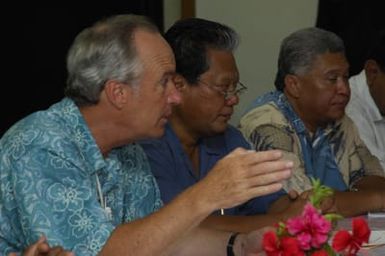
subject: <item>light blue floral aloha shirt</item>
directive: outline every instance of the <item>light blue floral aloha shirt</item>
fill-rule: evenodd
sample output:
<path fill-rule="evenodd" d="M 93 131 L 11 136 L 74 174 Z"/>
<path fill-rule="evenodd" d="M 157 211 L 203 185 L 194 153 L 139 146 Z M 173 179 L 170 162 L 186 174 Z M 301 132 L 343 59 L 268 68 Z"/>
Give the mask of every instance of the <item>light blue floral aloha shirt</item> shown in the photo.
<path fill-rule="evenodd" d="M 51 246 L 59 245 L 80 255 L 97 255 L 116 226 L 147 215 L 159 209 L 162 205 L 159 191 L 145 155 L 140 146 L 133 144 L 112 150 L 105 159 L 96 144 L 79 110 L 72 100 L 65 98 L 60 102 L 53 105 L 47 110 L 34 113 L 14 125 L 0 140 L 0 255 L 5 255 L 13 251 L 19 252 L 38 239 L 41 234 L 46 235 Z M 101 206 L 97 190 L 97 176 L 100 183 L 103 196 L 112 211 L 112 220 Z"/>

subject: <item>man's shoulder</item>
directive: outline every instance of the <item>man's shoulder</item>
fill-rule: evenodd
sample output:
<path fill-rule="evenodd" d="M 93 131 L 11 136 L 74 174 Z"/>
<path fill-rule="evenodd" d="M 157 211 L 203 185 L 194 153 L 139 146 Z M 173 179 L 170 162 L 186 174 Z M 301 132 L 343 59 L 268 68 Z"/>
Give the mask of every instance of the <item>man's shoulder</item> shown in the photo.
<path fill-rule="evenodd" d="M 246 120 L 252 118 L 258 118 L 261 122 L 274 121 L 282 121 L 282 118 L 285 119 L 283 114 L 274 102 L 269 102 L 260 106 L 253 108 L 242 117 L 241 120 Z"/>
<path fill-rule="evenodd" d="M 224 134 L 224 138 L 228 147 L 232 149 L 238 147 L 246 148 L 247 149 L 251 148 L 250 144 L 246 139 L 239 129 L 229 124 Z"/>
<path fill-rule="evenodd" d="M 252 109 L 243 116 L 240 121 L 240 129 L 246 136 L 258 127 L 267 125 L 276 126 L 284 126 L 288 125 L 288 121 L 283 114 L 279 109 L 273 102 L 270 102 L 259 106 Z"/>

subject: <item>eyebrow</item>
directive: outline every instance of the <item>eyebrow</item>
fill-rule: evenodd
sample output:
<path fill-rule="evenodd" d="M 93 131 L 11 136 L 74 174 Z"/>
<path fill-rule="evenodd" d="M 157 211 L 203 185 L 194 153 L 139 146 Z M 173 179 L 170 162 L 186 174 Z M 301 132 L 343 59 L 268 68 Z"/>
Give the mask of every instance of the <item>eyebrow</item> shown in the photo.
<path fill-rule="evenodd" d="M 176 71 L 169 71 L 165 72 L 163 76 L 168 76 L 172 75 L 172 76 L 177 74 Z"/>

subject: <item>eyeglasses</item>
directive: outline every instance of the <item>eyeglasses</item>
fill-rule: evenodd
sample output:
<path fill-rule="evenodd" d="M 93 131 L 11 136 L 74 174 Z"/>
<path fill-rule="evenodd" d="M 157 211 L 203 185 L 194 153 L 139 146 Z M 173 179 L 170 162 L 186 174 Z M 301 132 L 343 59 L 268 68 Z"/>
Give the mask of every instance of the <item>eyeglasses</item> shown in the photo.
<path fill-rule="evenodd" d="M 237 96 L 241 94 L 248 89 L 247 88 L 247 87 L 240 82 L 237 82 L 234 87 L 231 87 L 227 90 L 222 90 L 220 86 L 214 85 L 209 84 L 201 80 L 198 80 L 197 82 L 207 86 L 208 87 L 218 92 L 223 95 L 225 100 L 229 100 L 235 96 Z"/>

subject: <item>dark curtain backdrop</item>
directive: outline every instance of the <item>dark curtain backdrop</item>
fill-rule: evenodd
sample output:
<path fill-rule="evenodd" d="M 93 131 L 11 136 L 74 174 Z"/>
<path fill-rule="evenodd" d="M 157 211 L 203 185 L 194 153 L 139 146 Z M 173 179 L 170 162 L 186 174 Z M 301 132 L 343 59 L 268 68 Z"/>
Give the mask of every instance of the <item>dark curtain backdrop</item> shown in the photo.
<path fill-rule="evenodd" d="M 3 19 L 2 38 L 3 43 L 2 66 L 6 67 L 3 73 L 1 96 L 0 137 L 13 123 L 36 110 L 45 109 L 62 98 L 67 75 L 65 67 L 66 54 L 76 34 L 99 19 L 114 14 L 131 13 L 145 15 L 149 17 L 157 24 L 161 31 L 163 30 L 163 1 L 157 0 L 142 0 L 138 1 L 109 1 L 103 5 L 93 4 L 89 8 L 81 7 L 40 7 L 20 8 L 16 6 L 2 10 L 10 13 L 9 18 Z"/>
<path fill-rule="evenodd" d="M 385 28 L 385 0 L 319 0 L 317 21 L 315 26 L 335 32 L 338 35 L 343 39 L 345 44 L 347 57 L 350 63 L 350 75 L 354 75 L 360 72 L 362 68 L 369 48 L 374 40 L 378 35 L 378 31 Z"/>

